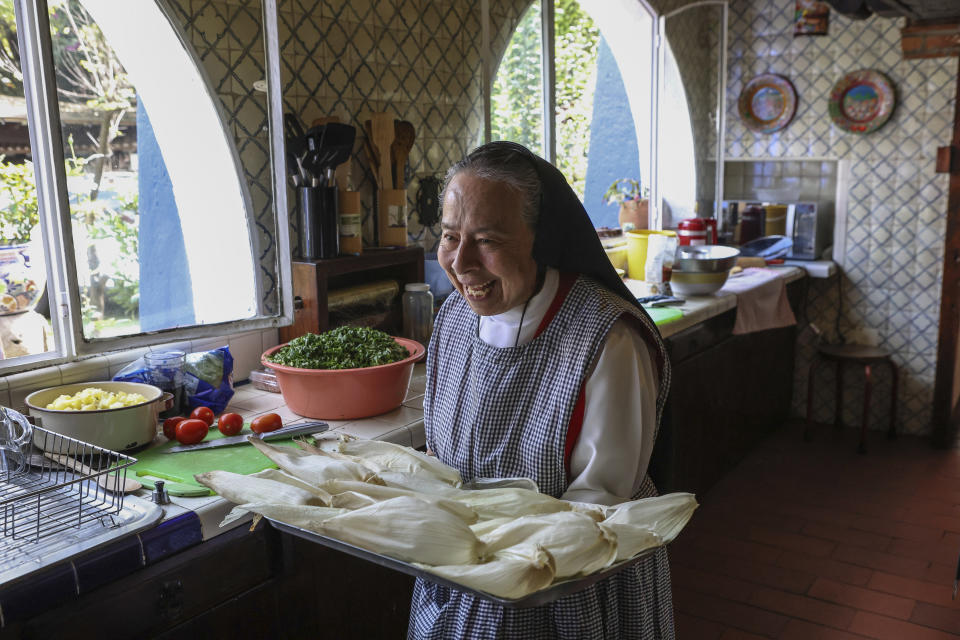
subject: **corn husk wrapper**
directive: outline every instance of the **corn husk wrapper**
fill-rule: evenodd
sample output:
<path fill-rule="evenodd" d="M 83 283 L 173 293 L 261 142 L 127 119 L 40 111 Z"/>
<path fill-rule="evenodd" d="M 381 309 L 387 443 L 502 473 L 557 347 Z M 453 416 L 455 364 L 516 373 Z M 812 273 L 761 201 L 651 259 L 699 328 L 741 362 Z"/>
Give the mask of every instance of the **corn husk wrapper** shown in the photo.
<path fill-rule="evenodd" d="M 337 516 L 324 522 L 317 532 L 353 545 L 400 560 L 434 565 L 471 564 L 478 562 L 484 554 L 484 546 L 463 520 L 448 511 L 429 502 L 413 497 L 401 496 Z"/>
<path fill-rule="evenodd" d="M 315 486 L 332 479 L 352 480 L 379 484 L 383 483 L 372 470 L 359 463 L 332 456 L 322 451 L 316 454 L 291 447 L 275 446 L 252 437 L 250 442 L 281 469 L 307 483 Z"/>
<path fill-rule="evenodd" d="M 342 454 L 360 458 L 367 466 L 377 465 L 378 471 L 387 470 L 420 475 L 427 475 L 457 488 L 463 483 L 460 474 L 456 469 L 440 462 L 437 458 L 418 451 L 412 448 L 384 441 L 341 438 L 336 449 Z"/>
<path fill-rule="evenodd" d="M 567 501 L 570 506 L 570 510 L 590 516 L 594 521 L 599 522 L 603 520 L 606 516 L 604 506 L 591 503 L 572 501 Z"/>
<path fill-rule="evenodd" d="M 272 479 L 217 470 L 194 475 L 197 482 L 211 489 L 225 499 L 236 504 L 255 502 L 269 502 L 279 504 L 322 506 L 326 504 L 323 498 L 309 490 Z"/>
<path fill-rule="evenodd" d="M 603 530 L 607 532 L 617 540 L 617 561 L 629 559 L 642 552 L 663 545 L 663 540 L 658 534 L 647 526 L 618 523 L 607 523 L 601 522 L 597 525 Z"/>
<path fill-rule="evenodd" d="M 429 494 L 420 493 L 400 488 L 352 481 L 330 480 L 317 488 L 321 491 L 331 495 L 331 506 L 352 509 L 361 508 L 385 500 L 401 496 L 415 497 L 447 510 L 461 519 L 468 525 L 475 523 L 478 519 L 477 513 L 467 506 L 457 501 Z"/>
<path fill-rule="evenodd" d="M 589 574 L 613 564 L 617 556 L 617 541 L 615 536 L 604 530 L 588 515 L 571 511 L 515 518 L 480 537 L 490 554 L 518 544 L 539 544 L 549 551 L 556 561 L 556 578 L 563 578 Z"/>
<path fill-rule="evenodd" d="M 347 510 L 319 506 L 303 505 L 281 504 L 270 502 L 252 502 L 239 505 L 227 514 L 220 526 L 222 527 L 244 516 L 248 513 L 253 513 L 282 522 L 289 525 L 317 533 L 321 533 L 323 523 L 335 517 L 348 513 Z"/>
<path fill-rule="evenodd" d="M 309 491 L 323 500 L 325 506 L 330 506 L 332 495 L 321 487 L 311 485 L 288 473 L 280 469 L 272 468 L 268 468 L 250 475 L 250 477 L 264 478 L 280 482 Z"/>
<path fill-rule="evenodd" d="M 386 486 L 407 489 L 418 493 L 430 495 L 448 497 L 459 492 L 460 490 L 431 476 L 424 476 L 402 472 L 382 470 L 377 473 Z"/>
<path fill-rule="evenodd" d="M 480 538 L 482 538 L 497 528 L 514 520 L 512 517 L 500 517 L 487 520 L 482 520 L 470 525 L 471 530 Z"/>
<path fill-rule="evenodd" d="M 463 490 L 447 496 L 468 506 L 476 511 L 480 520 L 485 520 L 503 517 L 516 517 L 567 511 L 571 509 L 571 503 L 538 492 L 512 487 L 503 487 L 491 489 Z"/>
<path fill-rule="evenodd" d="M 431 566 L 419 565 L 424 570 L 472 589 L 485 592 L 498 597 L 516 599 L 547 587 L 553 582 L 555 575 L 555 561 L 549 552 L 540 545 L 532 544 L 523 544 L 501 550 L 481 564 L 465 565 Z"/>
<path fill-rule="evenodd" d="M 607 517 L 602 521 L 613 531 L 617 525 L 632 525 L 646 528 L 658 535 L 664 544 L 672 542 L 689 520 L 698 504 L 693 494 L 680 492 L 627 502 L 606 508 Z"/>

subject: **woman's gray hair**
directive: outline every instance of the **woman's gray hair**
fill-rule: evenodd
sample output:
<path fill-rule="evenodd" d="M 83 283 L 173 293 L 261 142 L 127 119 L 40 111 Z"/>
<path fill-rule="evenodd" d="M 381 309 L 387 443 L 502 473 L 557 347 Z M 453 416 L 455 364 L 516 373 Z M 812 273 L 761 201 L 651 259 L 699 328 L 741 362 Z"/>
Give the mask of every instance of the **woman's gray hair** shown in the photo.
<path fill-rule="evenodd" d="M 539 215 L 541 183 L 532 159 L 512 149 L 494 145 L 485 145 L 475 150 L 451 167 L 446 174 L 440 196 L 441 207 L 449 184 L 455 176 L 461 173 L 468 173 L 482 179 L 505 184 L 520 194 L 523 202 L 521 217 L 531 230 L 535 231 Z"/>

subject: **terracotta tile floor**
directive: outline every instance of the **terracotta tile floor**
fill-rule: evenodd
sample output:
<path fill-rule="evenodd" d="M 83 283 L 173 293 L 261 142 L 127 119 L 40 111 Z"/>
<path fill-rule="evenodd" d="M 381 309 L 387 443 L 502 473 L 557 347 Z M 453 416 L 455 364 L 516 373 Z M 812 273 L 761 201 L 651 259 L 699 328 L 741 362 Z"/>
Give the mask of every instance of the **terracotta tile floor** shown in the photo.
<path fill-rule="evenodd" d="M 867 638 L 889 640 L 934 640 L 960 637 L 960 600 L 950 599 L 960 545 L 960 450 L 935 450 L 923 439 L 903 436 L 888 442 L 882 433 L 870 433 L 867 455 L 856 454 L 857 431 L 821 426 L 813 443 L 802 442 L 802 425 L 790 424 L 778 430 L 700 499 L 701 506 L 670 549 L 678 640 L 788 639 L 793 640 L 849 640 Z"/>

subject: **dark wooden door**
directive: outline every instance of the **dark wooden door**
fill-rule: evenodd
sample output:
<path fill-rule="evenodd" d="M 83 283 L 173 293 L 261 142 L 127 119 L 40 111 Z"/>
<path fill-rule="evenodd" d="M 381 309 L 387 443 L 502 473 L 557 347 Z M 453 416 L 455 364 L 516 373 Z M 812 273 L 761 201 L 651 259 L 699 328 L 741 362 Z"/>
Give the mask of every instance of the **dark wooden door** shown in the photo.
<path fill-rule="evenodd" d="M 949 171 L 950 176 L 949 183 L 939 327 L 938 347 L 932 418 L 932 434 L 934 446 L 949 447 L 955 442 L 960 424 L 960 324 L 960 73 L 958 75 L 953 135 L 951 146 L 938 149 L 937 172 Z"/>

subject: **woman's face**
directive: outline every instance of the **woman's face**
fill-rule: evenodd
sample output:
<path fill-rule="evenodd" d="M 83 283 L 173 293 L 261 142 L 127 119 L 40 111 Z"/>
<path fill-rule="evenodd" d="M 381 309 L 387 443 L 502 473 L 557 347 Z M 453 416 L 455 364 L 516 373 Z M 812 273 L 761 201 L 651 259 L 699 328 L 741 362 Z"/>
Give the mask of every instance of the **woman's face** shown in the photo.
<path fill-rule="evenodd" d="M 499 314 L 526 302 L 536 291 L 537 267 L 532 255 L 534 234 L 521 217 L 522 198 L 516 191 L 504 184 L 479 178 L 469 173 L 459 173 L 448 185 L 443 202 L 442 235 L 438 250 L 438 260 L 454 286 L 477 314 L 486 316 Z"/>

